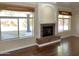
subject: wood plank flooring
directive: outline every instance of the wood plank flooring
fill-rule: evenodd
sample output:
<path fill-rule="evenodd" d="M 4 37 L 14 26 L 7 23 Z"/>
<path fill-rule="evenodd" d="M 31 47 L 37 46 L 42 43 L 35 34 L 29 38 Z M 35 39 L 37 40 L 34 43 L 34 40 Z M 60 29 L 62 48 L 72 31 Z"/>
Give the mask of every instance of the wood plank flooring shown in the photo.
<path fill-rule="evenodd" d="M 62 39 L 60 43 L 53 44 L 45 47 L 39 48 L 36 46 L 31 47 L 18 50 L 10 52 L 3 54 L 0 55 L 1 56 L 79 56 L 79 37 L 72 37 L 74 36 Z"/>

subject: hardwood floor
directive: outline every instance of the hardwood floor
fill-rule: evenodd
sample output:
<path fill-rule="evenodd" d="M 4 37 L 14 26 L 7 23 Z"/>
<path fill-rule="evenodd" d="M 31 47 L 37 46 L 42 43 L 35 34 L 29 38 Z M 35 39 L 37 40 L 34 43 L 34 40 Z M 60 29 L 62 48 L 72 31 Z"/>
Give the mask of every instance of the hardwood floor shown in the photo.
<path fill-rule="evenodd" d="M 72 56 L 70 55 L 74 56 L 72 55 L 77 56 L 79 56 L 79 38 L 77 37 L 70 37 L 62 39 L 60 43 L 50 45 L 45 47 L 39 48 L 36 46 L 31 47 L 18 50 L 7 53 L 3 54 L 0 55 L 3 56 Z"/>
<path fill-rule="evenodd" d="M 62 53 L 63 51 L 62 55 L 68 55 L 75 56 L 79 56 L 79 37 L 68 37 L 70 38 L 66 38 L 62 40 L 62 45 L 61 43 L 62 47 Z"/>

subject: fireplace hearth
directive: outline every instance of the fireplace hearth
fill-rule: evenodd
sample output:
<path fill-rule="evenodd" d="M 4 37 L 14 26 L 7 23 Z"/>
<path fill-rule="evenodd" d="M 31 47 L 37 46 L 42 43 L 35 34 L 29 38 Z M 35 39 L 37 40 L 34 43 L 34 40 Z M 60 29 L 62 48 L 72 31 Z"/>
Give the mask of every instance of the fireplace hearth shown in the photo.
<path fill-rule="evenodd" d="M 41 32 L 39 33 L 41 33 L 41 37 L 36 39 L 36 42 L 38 47 L 41 47 L 53 44 L 57 43 L 61 41 L 60 36 L 56 35 L 55 34 L 55 23 L 51 23 L 49 24 L 41 24 L 41 29 L 40 27 Z M 40 49 L 41 48 L 39 48 L 39 49 Z"/>
<path fill-rule="evenodd" d="M 55 35 L 55 24 L 54 23 L 50 24 L 52 23 L 48 24 L 41 24 L 41 37 L 51 36 Z"/>

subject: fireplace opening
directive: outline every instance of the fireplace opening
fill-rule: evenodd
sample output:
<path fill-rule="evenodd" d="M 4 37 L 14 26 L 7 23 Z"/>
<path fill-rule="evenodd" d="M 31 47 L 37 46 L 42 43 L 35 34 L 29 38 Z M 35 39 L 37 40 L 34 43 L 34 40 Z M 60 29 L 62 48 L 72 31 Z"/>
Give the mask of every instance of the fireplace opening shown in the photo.
<path fill-rule="evenodd" d="M 55 24 L 41 24 L 41 35 L 42 37 L 51 36 L 55 34 Z"/>

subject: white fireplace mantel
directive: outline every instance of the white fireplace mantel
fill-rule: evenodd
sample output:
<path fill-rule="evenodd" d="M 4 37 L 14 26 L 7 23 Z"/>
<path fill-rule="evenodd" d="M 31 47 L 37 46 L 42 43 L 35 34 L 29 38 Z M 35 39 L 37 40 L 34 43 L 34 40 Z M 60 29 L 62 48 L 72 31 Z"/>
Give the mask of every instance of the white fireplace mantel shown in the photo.
<path fill-rule="evenodd" d="M 39 14 L 35 16 L 37 16 L 37 21 L 38 19 L 37 24 L 37 33 L 36 34 L 37 38 L 38 38 L 42 37 L 40 36 L 41 32 L 40 33 L 41 29 L 40 31 L 41 24 L 47 24 L 52 23 L 56 24 L 57 22 L 57 16 L 58 14 L 57 9 L 58 11 L 56 4 L 51 3 L 53 4 L 47 3 L 39 3 L 37 9 L 37 14 Z"/>

